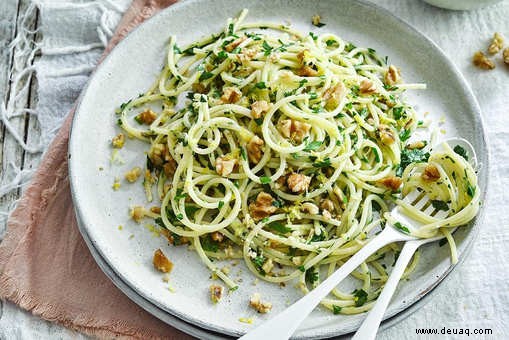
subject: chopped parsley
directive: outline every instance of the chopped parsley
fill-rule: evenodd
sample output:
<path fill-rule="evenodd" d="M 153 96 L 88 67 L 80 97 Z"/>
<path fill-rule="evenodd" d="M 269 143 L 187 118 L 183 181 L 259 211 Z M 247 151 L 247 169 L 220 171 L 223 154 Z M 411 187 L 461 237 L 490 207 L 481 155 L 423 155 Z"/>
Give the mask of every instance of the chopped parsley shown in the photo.
<path fill-rule="evenodd" d="M 430 154 L 420 149 L 403 149 L 401 153 L 401 162 L 396 172 L 396 176 L 401 176 L 403 172 L 408 165 L 412 163 L 427 162 L 429 158 Z"/>
<path fill-rule="evenodd" d="M 467 160 L 468 162 L 469 158 L 465 149 L 459 145 L 456 145 L 453 149 L 455 153 L 456 153 L 461 156 L 466 160 Z"/>
<path fill-rule="evenodd" d="M 321 161 L 315 162 L 312 165 L 317 168 L 329 167 L 331 164 L 330 158 L 328 157 Z"/>
<path fill-rule="evenodd" d="M 244 160 L 247 160 L 247 156 L 246 151 L 244 147 L 240 147 L 240 151 L 241 155 Z"/>
<path fill-rule="evenodd" d="M 304 266 L 302 265 L 300 266 L 298 266 L 298 268 L 301 272 L 305 272 L 306 270 Z"/>
<path fill-rule="evenodd" d="M 449 208 L 446 202 L 439 200 L 432 200 L 431 203 L 433 207 L 437 210 L 449 211 Z"/>
<path fill-rule="evenodd" d="M 317 40 L 318 36 L 313 33 L 314 32 L 309 32 L 309 34 L 313 40 Z"/>
<path fill-rule="evenodd" d="M 319 149 L 322 144 L 322 142 L 320 141 L 313 141 L 309 143 L 308 143 L 303 150 L 307 152 L 312 151 Z"/>
<path fill-rule="evenodd" d="M 285 234 L 291 232 L 292 230 L 293 229 L 289 228 L 281 223 L 276 221 L 266 225 L 268 228 L 281 234 Z"/>
<path fill-rule="evenodd" d="M 342 307 L 341 309 L 341 307 L 336 305 L 332 305 L 333 310 L 333 314 L 336 315 L 340 314 L 341 312 Z"/>
<path fill-rule="evenodd" d="M 218 204 L 218 209 L 220 209 L 224 206 L 224 202 L 223 201 L 219 201 Z"/>
<path fill-rule="evenodd" d="M 212 239 L 210 236 L 211 235 L 207 235 L 202 238 L 200 238 L 200 242 L 203 249 L 203 250 L 213 252 L 217 252 L 219 248 L 219 244 L 213 240 Z"/>
<path fill-rule="evenodd" d="M 265 176 L 261 176 L 263 177 L 260 177 L 260 182 L 263 184 L 267 184 L 271 182 L 272 181 L 270 177 Z"/>
<path fill-rule="evenodd" d="M 403 129 L 399 134 L 399 137 L 402 142 L 404 142 L 409 139 L 411 135 L 411 131 L 407 129 Z"/>
<path fill-rule="evenodd" d="M 311 284 L 313 284 L 319 280 L 319 273 L 312 268 L 311 268 L 307 270 L 305 274 L 305 281 Z"/>
<path fill-rule="evenodd" d="M 266 82 L 259 82 L 255 84 L 255 87 L 259 89 L 266 89 L 267 87 L 265 83 Z"/>
<path fill-rule="evenodd" d="M 203 81 L 207 79 L 211 78 L 215 75 L 214 74 L 210 72 L 206 72 L 206 71 L 202 73 L 199 78 L 199 81 Z"/>
<path fill-rule="evenodd" d="M 373 151 L 375 158 L 375 160 L 378 164 L 381 161 L 380 156 L 378 153 L 377 149 L 374 147 L 372 147 L 372 153 Z"/>
<path fill-rule="evenodd" d="M 368 294 L 362 289 L 357 290 L 357 289 L 353 291 L 355 306 L 358 307 L 362 306 L 367 302 Z"/>
<path fill-rule="evenodd" d="M 264 55 L 266 56 L 270 55 L 273 49 L 273 47 L 272 47 L 265 41 L 264 42 L 263 40 L 262 47 L 264 51 Z"/>
<path fill-rule="evenodd" d="M 395 222 L 397 223 L 394 223 L 394 226 L 401 231 L 407 234 L 411 233 L 410 232 L 410 231 L 407 227 L 403 225 L 399 222 Z"/>
<path fill-rule="evenodd" d="M 402 118 L 406 118 L 406 112 L 404 108 L 405 107 L 394 107 L 392 111 L 394 119 L 397 120 L 401 119 Z"/>
<path fill-rule="evenodd" d="M 467 183 L 467 193 L 470 197 L 474 197 L 476 189 L 474 185 L 473 187 L 468 181 Z"/>

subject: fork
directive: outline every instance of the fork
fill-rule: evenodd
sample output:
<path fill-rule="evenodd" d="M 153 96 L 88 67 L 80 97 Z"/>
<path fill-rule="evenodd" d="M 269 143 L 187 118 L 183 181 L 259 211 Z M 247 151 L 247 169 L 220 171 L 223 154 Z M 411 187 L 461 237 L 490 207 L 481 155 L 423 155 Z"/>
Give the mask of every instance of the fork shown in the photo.
<path fill-rule="evenodd" d="M 433 238 L 408 241 L 404 245 L 389 278 L 375 304 L 362 324 L 355 334 L 352 340 L 370 340 L 375 339 L 379 326 L 390 301 L 410 260 L 417 249 L 421 246 L 425 244 L 443 239 L 445 236 L 438 236 Z M 476 170 L 478 166 L 475 150 L 469 142 L 461 138 L 453 138 L 445 141 L 446 143 L 459 145 L 466 149 L 470 157 L 470 162 Z M 440 211 L 434 216 L 437 218 L 445 218 L 448 212 Z M 406 201 L 415 197 L 408 195 L 405 198 Z M 454 233 L 455 228 L 451 233 Z"/>
<path fill-rule="evenodd" d="M 368 257 L 379 249 L 388 244 L 400 241 L 408 241 L 417 240 L 417 238 L 400 232 L 388 222 L 381 233 L 363 247 L 338 269 L 318 286 L 285 310 L 271 319 L 267 321 L 240 338 L 244 340 L 271 339 L 287 339 L 291 336 L 301 323 L 311 312 L 323 298 L 354 270 L 365 261 Z M 401 214 L 397 213 L 398 206 L 390 212 L 406 225 L 418 225 L 418 222 L 413 221 L 409 224 L 409 218 Z M 430 210 L 426 205 L 429 201 L 429 197 L 425 195 L 416 202 L 414 206 L 418 205 L 421 209 L 426 206 L 423 212 Z"/>
<path fill-rule="evenodd" d="M 240 339 L 246 340 L 269 339 L 287 339 L 292 335 L 302 322 L 313 310 L 323 298 L 324 298 L 345 278 L 371 255 L 379 249 L 388 244 L 401 241 L 413 241 L 419 239 L 410 235 L 402 233 L 388 222 L 384 230 L 362 248 L 330 276 L 314 289 L 282 312 L 241 337 Z M 429 215 L 435 211 L 430 203 L 430 198 L 424 193 L 419 193 L 416 189 L 407 195 L 404 199 L 425 214 Z M 391 215 L 399 222 L 409 227 L 419 227 L 421 224 L 400 212 L 399 205 L 391 211 Z M 411 251 L 410 245 L 405 252 Z M 467 141 L 461 139 L 457 139 L 465 142 L 470 145 Z M 475 153 L 470 154 L 475 158 Z M 434 216 L 441 212 L 437 211 Z"/>

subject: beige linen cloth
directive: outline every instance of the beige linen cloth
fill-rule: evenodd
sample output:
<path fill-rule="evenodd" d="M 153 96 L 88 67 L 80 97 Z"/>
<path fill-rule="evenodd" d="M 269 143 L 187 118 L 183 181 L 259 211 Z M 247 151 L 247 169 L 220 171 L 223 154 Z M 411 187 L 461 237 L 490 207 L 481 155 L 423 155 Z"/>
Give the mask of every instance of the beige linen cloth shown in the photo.
<path fill-rule="evenodd" d="M 190 337 L 167 325 L 151 315 L 138 306 L 113 285 L 96 264 L 79 232 L 72 204 L 68 175 L 67 154 L 69 135 L 73 112 L 71 112 L 44 157 L 35 176 L 9 219 L 6 237 L 0 245 L 0 298 L 9 300 L 44 319 L 61 324 L 89 335 L 104 338 L 116 337 L 181 339 Z M 135 27 L 162 9 L 176 2 L 176 0 L 134 0 L 122 19 L 103 56 L 110 52 L 113 47 Z"/>

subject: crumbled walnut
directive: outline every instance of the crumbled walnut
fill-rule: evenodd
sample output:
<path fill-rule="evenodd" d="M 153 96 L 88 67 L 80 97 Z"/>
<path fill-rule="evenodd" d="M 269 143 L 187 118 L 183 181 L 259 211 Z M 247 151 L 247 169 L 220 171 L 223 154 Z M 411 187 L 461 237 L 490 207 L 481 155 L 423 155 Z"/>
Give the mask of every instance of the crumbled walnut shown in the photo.
<path fill-rule="evenodd" d="M 385 73 L 384 78 L 386 84 L 392 86 L 400 82 L 401 81 L 401 77 L 400 70 L 396 67 L 394 65 L 390 65 L 388 68 L 387 72 Z"/>
<path fill-rule="evenodd" d="M 489 59 L 487 57 L 483 52 L 479 51 L 478 51 L 474 54 L 473 59 L 473 64 L 478 67 L 486 70 L 493 69 L 495 68 L 495 64 Z"/>
<path fill-rule="evenodd" d="M 153 264 L 156 269 L 161 272 L 165 273 L 169 273 L 172 269 L 173 268 L 173 264 L 164 254 L 161 250 L 162 249 L 157 249 L 154 254 L 153 257 Z"/>
<path fill-rule="evenodd" d="M 301 205 L 301 210 L 308 213 L 312 215 L 316 215 L 319 213 L 319 209 L 314 203 L 308 202 L 306 202 Z"/>
<path fill-rule="evenodd" d="M 251 296 L 249 303 L 250 306 L 260 313 L 266 313 L 270 311 L 272 307 L 272 305 L 270 302 L 262 301 L 259 293 L 256 293 Z"/>
<path fill-rule="evenodd" d="M 397 191 L 400 187 L 402 183 L 402 179 L 400 177 L 392 176 L 390 177 L 385 178 L 381 180 L 380 179 L 380 183 L 389 189 L 390 189 L 393 191 Z"/>
<path fill-rule="evenodd" d="M 148 154 L 148 156 L 150 160 L 154 166 L 159 167 L 163 165 L 164 161 L 165 155 L 167 152 L 167 146 L 163 144 L 159 143 L 155 143 L 157 144 L 153 144 Z"/>
<path fill-rule="evenodd" d="M 231 52 L 243 42 L 248 38 L 246 36 L 242 36 L 233 41 L 225 46 L 224 48 L 227 52 Z"/>
<path fill-rule="evenodd" d="M 145 216 L 145 211 L 144 207 L 140 206 L 134 206 L 131 210 L 130 214 L 133 220 L 139 223 Z"/>
<path fill-rule="evenodd" d="M 232 173 L 234 168 L 238 162 L 237 159 L 229 159 L 226 157 L 218 157 L 216 160 L 216 171 L 220 176 L 225 177 L 226 177 Z"/>
<path fill-rule="evenodd" d="M 505 48 L 503 52 L 503 62 L 507 65 L 509 65 L 509 48 Z"/>
<path fill-rule="evenodd" d="M 154 206 L 150 208 L 150 211 L 157 214 L 160 214 L 161 210 L 161 208 L 157 206 Z"/>
<path fill-rule="evenodd" d="M 257 101 L 252 104 L 251 105 L 251 114 L 253 118 L 257 119 L 262 117 L 262 115 L 269 111 L 270 107 L 269 103 L 267 101 L 261 100 L 262 101 Z"/>
<path fill-rule="evenodd" d="M 165 164 L 164 162 L 163 169 L 164 173 L 167 178 L 172 178 L 175 173 L 177 166 L 177 165 L 176 161 L 172 158 L 170 156 L 170 160 L 168 160 Z"/>
<path fill-rule="evenodd" d="M 488 53 L 493 54 L 495 54 L 499 52 L 503 47 L 504 40 L 502 35 L 500 33 L 496 32 L 493 37 L 492 40 L 492 41 L 488 48 Z"/>
<path fill-rule="evenodd" d="M 290 119 L 285 119 L 287 120 L 282 120 L 278 122 L 277 127 L 281 133 L 283 137 L 291 139 L 298 143 L 302 142 L 305 136 L 307 136 L 311 128 L 310 124 Z"/>
<path fill-rule="evenodd" d="M 386 125 L 382 124 L 380 124 L 378 128 L 378 134 L 383 144 L 389 145 L 393 143 L 394 143 L 395 139 L 394 133 L 390 127 Z"/>
<path fill-rule="evenodd" d="M 406 148 L 409 149 L 421 149 L 423 148 L 428 144 L 424 141 L 416 141 L 411 143 L 410 143 L 406 145 Z"/>
<path fill-rule="evenodd" d="M 321 23 L 321 19 L 320 15 L 316 14 L 312 16 L 312 24 L 315 26 L 319 26 Z"/>
<path fill-rule="evenodd" d="M 261 160 L 262 156 L 262 146 L 264 145 L 264 141 L 256 135 L 251 138 L 251 139 L 247 145 L 247 149 L 248 157 L 250 161 L 256 164 Z"/>
<path fill-rule="evenodd" d="M 119 133 L 119 134 L 115 136 L 112 140 L 112 146 L 115 148 L 119 149 L 123 147 L 125 142 L 125 137 L 123 133 Z"/>
<path fill-rule="evenodd" d="M 276 212 L 277 208 L 273 204 L 275 200 L 273 198 L 270 194 L 264 192 L 260 192 L 257 196 L 256 200 L 249 205 L 249 210 L 251 217 L 255 220 L 259 220 L 263 218 L 267 217 Z"/>
<path fill-rule="evenodd" d="M 156 119 L 157 118 L 157 114 L 151 110 L 149 109 L 147 110 L 146 110 L 136 116 L 136 120 L 140 123 L 148 125 L 152 124 Z"/>
<path fill-rule="evenodd" d="M 311 181 L 311 177 L 301 174 L 297 173 L 293 173 L 288 176 L 287 180 L 287 184 L 291 191 L 295 193 L 299 193 L 306 192 L 308 189 Z"/>
<path fill-rule="evenodd" d="M 207 92 L 207 88 L 204 84 L 197 82 L 192 84 L 192 88 L 193 92 L 202 94 L 206 94 Z"/>
<path fill-rule="evenodd" d="M 329 199 L 322 199 L 320 203 L 320 208 L 321 208 L 330 212 L 333 212 L 335 208 L 334 205 L 333 201 Z"/>
<path fill-rule="evenodd" d="M 139 178 L 142 172 L 141 168 L 139 167 L 135 167 L 129 171 L 125 173 L 125 178 L 128 182 L 133 183 Z"/>
<path fill-rule="evenodd" d="M 220 99 L 224 103 L 234 103 L 238 101 L 241 97 L 242 93 L 238 88 L 234 87 L 225 87 L 223 91 L 223 94 Z"/>
<path fill-rule="evenodd" d="M 361 94 L 371 94 L 377 91 L 377 89 L 375 85 L 372 81 L 367 79 L 363 79 L 360 84 L 359 90 Z"/>
<path fill-rule="evenodd" d="M 214 303 L 216 303 L 220 301 L 221 300 L 224 288 L 225 287 L 223 287 L 219 285 L 211 285 L 209 288 L 211 301 Z"/>
<path fill-rule="evenodd" d="M 332 110 L 338 106 L 344 98 L 346 94 L 346 89 L 345 85 L 341 82 L 339 82 L 339 83 L 329 88 L 325 91 L 323 95 L 323 99 L 326 101 L 325 108 L 328 110 Z"/>
<path fill-rule="evenodd" d="M 218 242 L 222 242 L 224 238 L 224 235 L 221 233 L 217 231 L 215 233 L 214 231 L 211 235 L 212 240 Z"/>
<path fill-rule="evenodd" d="M 273 261 L 272 259 L 268 259 L 262 266 L 262 270 L 266 273 L 270 273 L 274 266 Z"/>
<path fill-rule="evenodd" d="M 304 65 L 304 66 L 297 70 L 297 75 L 304 77 L 313 77 L 318 75 L 318 71 L 307 65 Z"/>
<path fill-rule="evenodd" d="M 437 181 L 440 177 L 440 173 L 438 169 L 435 165 L 429 164 L 425 167 L 425 168 L 421 176 L 424 181 L 431 182 Z"/>
<path fill-rule="evenodd" d="M 242 63 L 248 62 L 254 58 L 258 52 L 258 49 L 254 48 L 244 48 L 240 53 L 236 55 L 237 59 Z"/>

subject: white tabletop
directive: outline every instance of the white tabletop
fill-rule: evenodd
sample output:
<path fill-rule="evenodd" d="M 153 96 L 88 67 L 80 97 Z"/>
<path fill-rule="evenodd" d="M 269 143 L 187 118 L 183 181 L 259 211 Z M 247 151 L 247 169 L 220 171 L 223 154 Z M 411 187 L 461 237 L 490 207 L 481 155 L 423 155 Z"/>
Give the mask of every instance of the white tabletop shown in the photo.
<path fill-rule="evenodd" d="M 495 71 L 483 71 L 472 66 L 471 57 L 476 50 L 485 50 L 493 33 L 497 31 L 505 35 L 509 47 L 509 1 L 480 10 L 468 12 L 447 11 L 430 6 L 418 0 L 381 0 L 376 2 L 418 29 L 439 45 L 464 75 L 471 86 L 481 106 L 488 133 L 491 154 L 490 185 L 488 199 L 484 204 L 486 219 L 480 235 L 466 261 L 443 282 L 425 305 L 405 320 L 381 332 L 379 339 L 426 339 L 432 337 L 415 334 L 418 329 L 435 328 L 439 333 L 443 331 L 460 332 L 491 329 L 493 337 L 504 338 L 509 336 L 509 260 L 509 215 L 505 211 L 509 202 L 509 82 L 509 66 L 502 64 L 500 54 L 497 58 Z M 10 118 L 8 129 L 1 122 L 0 151 L 2 170 L 0 184 L 0 196 L 9 191 L 7 195 L 0 197 L 0 236 L 4 234 L 5 213 L 21 193 L 21 189 L 9 190 L 14 183 L 25 183 L 32 169 L 37 166 L 41 154 L 24 151 L 19 142 L 26 141 L 28 150 L 46 146 L 87 80 L 107 40 L 130 0 L 62 1 L 38 0 L 39 10 L 30 7 L 31 0 L 7 0 L 0 3 L 0 104 L 5 98 L 8 113 L 18 112 L 20 116 Z M 0 338 L 12 339 L 69 338 L 81 337 L 79 334 L 31 315 L 10 303 L 2 302 L 0 314 Z M 16 92 L 10 80 L 21 74 L 30 75 L 31 64 L 35 66 L 37 82 L 28 77 L 22 78 Z M 23 108 L 36 109 L 39 119 L 26 112 Z M 38 44 L 28 43 L 22 37 L 38 40 Z M 13 41 L 17 42 L 13 50 L 4 47 Z M 23 28 L 40 30 L 35 36 Z M 471 338 L 486 338 L 474 334 Z M 26 91 L 19 90 L 25 83 Z M 12 98 L 19 93 L 17 102 Z M 444 337 L 459 338 L 452 334 Z"/>

